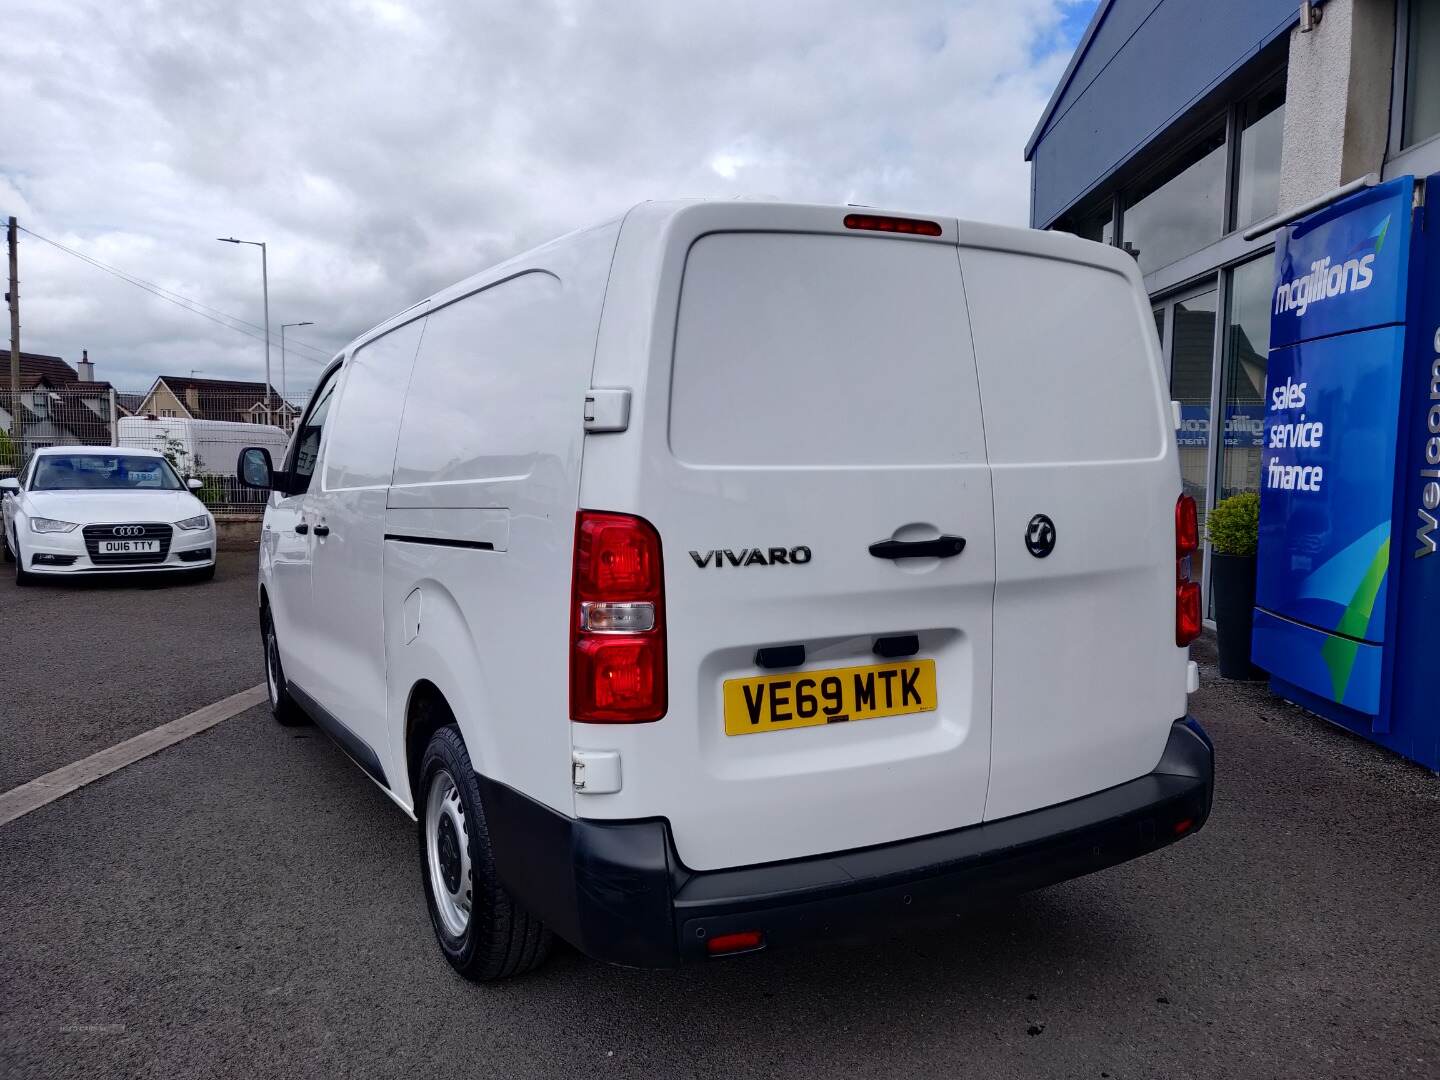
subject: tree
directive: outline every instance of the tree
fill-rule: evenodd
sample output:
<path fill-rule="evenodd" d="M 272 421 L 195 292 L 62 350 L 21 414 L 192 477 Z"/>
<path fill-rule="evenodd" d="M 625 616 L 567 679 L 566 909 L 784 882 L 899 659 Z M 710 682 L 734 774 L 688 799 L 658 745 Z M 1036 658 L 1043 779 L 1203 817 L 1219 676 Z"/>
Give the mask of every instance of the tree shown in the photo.
<path fill-rule="evenodd" d="M 20 464 L 15 445 L 8 432 L 0 428 L 0 473 L 11 475 L 16 473 Z"/>

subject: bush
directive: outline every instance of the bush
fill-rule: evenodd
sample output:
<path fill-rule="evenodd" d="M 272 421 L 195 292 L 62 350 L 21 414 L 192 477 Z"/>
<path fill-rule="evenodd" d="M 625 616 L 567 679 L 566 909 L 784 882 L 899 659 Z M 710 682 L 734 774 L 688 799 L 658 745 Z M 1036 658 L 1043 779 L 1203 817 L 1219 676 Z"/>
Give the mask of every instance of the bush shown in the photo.
<path fill-rule="evenodd" d="M 1209 514 L 1206 531 L 1213 550 L 1216 554 L 1243 556 L 1255 554 L 1257 549 L 1260 500 L 1258 493 L 1246 492 L 1219 501 Z"/>

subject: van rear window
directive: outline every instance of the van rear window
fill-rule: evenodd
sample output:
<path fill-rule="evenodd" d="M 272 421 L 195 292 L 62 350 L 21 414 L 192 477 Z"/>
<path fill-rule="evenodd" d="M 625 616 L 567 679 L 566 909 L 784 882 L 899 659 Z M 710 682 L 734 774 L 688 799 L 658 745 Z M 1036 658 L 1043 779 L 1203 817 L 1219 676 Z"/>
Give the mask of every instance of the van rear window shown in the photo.
<path fill-rule="evenodd" d="M 681 290 L 671 390 L 670 447 L 677 458 L 690 464 L 741 466 L 829 466 L 941 464 L 984 460 L 977 385 L 956 251 L 952 246 L 873 236 L 829 236 L 774 233 L 726 233 L 703 236 L 689 251 Z"/>

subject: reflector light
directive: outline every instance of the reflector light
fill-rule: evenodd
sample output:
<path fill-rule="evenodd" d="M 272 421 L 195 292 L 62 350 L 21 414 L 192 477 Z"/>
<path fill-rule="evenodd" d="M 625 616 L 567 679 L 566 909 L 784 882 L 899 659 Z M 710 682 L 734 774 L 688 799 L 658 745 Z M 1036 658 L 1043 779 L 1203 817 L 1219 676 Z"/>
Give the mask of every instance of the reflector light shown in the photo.
<path fill-rule="evenodd" d="M 1194 821 L 1190 818 L 1185 818 L 1174 823 L 1172 830 L 1175 835 L 1182 835 L 1193 827 Z"/>
<path fill-rule="evenodd" d="M 764 941 L 763 932 L 756 930 L 719 935 L 711 938 L 707 941 L 707 952 L 713 956 L 754 950 L 762 946 Z"/>
<path fill-rule="evenodd" d="M 1201 594 L 1199 583 L 1181 580 L 1176 586 L 1176 644 L 1180 647 L 1187 646 L 1199 636 L 1202 630 Z"/>
<path fill-rule="evenodd" d="M 659 720 L 666 712 L 668 694 L 663 599 L 663 570 L 659 535 L 651 524 L 635 516 L 581 510 L 577 516 L 573 569 L 570 674 L 570 709 L 572 720 L 590 723 L 632 723 Z"/>
<path fill-rule="evenodd" d="M 936 222 L 927 220 L 864 214 L 847 214 L 843 220 L 844 226 L 849 229 L 929 236 L 942 236 L 942 227 Z"/>

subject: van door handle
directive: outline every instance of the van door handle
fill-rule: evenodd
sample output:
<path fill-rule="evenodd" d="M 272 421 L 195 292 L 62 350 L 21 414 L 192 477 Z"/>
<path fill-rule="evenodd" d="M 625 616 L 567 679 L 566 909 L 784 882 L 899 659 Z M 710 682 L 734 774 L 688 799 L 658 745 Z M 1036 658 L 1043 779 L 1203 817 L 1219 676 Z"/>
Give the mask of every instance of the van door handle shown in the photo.
<path fill-rule="evenodd" d="M 316 524 L 313 529 L 314 534 L 319 537 L 324 537 L 329 535 L 331 530 L 326 524 Z"/>
<path fill-rule="evenodd" d="M 301 535 L 305 535 L 309 533 L 310 529 L 309 525 L 302 522 L 298 524 L 294 527 L 294 533 Z"/>
<path fill-rule="evenodd" d="M 947 558 L 959 555 L 964 550 L 966 543 L 964 538 L 951 535 L 943 535 L 934 539 L 917 541 L 883 540 L 870 545 L 869 552 L 873 557 L 890 559 L 935 557 Z"/>

